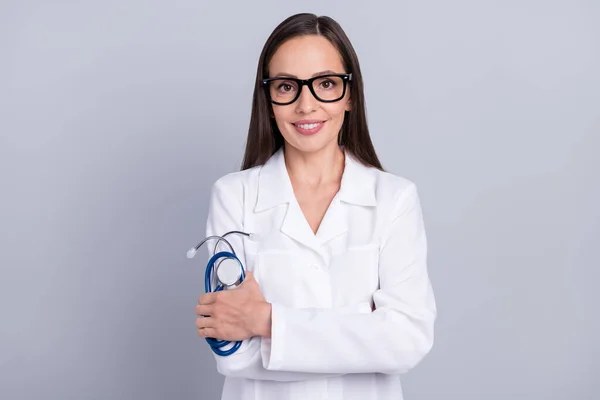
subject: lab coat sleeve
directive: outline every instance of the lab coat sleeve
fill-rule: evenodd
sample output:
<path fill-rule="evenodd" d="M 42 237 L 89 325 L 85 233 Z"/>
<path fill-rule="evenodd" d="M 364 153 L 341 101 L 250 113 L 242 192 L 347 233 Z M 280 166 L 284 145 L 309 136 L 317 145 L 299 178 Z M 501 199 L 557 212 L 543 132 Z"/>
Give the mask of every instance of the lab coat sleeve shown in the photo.
<path fill-rule="evenodd" d="M 263 366 L 270 371 L 288 371 L 322 373 L 368 373 L 401 374 L 416 366 L 432 348 L 434 336 L 434 322 L 437 313 L 434 297 L 427 270 L 427 244 L 419 198 L 415 185 L 411 183 L 397 198 L 394 211 L 380 247 L 379 268 L 380 286 L 373 296 L 375 308 L 374 312 L 341 315 L 330 309 L 303 308 L 291 308 L 278 304 L 272 304 L 272 338 L 261 338 Z"/>
<path fill-rule="evenodd" d="M 337 374 L 327 374 L 275 371 L 269 371 L 263 367 L 260 351 L 260 337 L 253 337 L 243 341 L 239 349 L 234 353 L 228 356 L 221 356 L 214 353 L 218 372 L 226 376 L 263 380 L 284 381 L 300 381 L 326 377 L 337 376 Z M 224 183 L 220 179 L 212 187 L 209 205 L 209 209 L 206 227 L 206 237 L 213 235 L 222 235 L 228 231 L 239 230 L 243 231 L 243 190 L 241 182 L 230 182 Z M 246 267 L 246 261 L 244 256 L 242 236 L 235 234 L 227 235 L 227 240 L 232 244 L 240 261 Z M 216 242 L 211 240 L 207 244 L 211 255 Z M 221 243 L 218 250 L 226 250 Z M 231 184 L 239 183 L 239 187 L 235 187 Z"/>

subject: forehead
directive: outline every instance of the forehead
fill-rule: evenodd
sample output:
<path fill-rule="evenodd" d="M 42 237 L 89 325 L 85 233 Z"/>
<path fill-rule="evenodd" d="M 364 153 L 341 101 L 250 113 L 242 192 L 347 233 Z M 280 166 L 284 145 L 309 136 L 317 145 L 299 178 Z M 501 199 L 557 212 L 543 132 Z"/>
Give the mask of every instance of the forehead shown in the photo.
<path fill-rule="evenodd" d="M 316 35 L 307 35 L 289 39 L 281 45 L 274 54 L 269 64 L 269 75 L 274 76 L 282 73 L 295 75 L 300 78 L 310 78 L 314 73 L 327 70 L 331 70 L 340 73 L 346 72 L 343 67 L 341 56 L 335 47 L 326 38 Z"/>

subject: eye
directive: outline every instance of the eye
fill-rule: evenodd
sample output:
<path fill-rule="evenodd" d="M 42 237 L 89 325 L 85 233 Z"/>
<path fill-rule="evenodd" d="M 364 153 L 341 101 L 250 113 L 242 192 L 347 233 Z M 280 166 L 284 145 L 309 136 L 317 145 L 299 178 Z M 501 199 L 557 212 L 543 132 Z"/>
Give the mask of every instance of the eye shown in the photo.
<path fill-rule="evenodd" d="M 331 89 L 335 87 L 336 85 L 337 84 L 333 81 L 329 79 L 324 79 L 320 84 L 320 86 L 324 89 Z"/>
<path fill-rule="evenodd" d="M 293 88 L 290 84 L 284 83 L 279 85 L 278 90 L 286 92 L 293 90 Z"/>
<path fill-rule="evenodd" d="M 276 80 L 272 82 L 272 90 L 280 94 L 291 94 L 291 93 L 296 91 L 297 89 L 297 85 L 295 82 L 288 80 Z"/>

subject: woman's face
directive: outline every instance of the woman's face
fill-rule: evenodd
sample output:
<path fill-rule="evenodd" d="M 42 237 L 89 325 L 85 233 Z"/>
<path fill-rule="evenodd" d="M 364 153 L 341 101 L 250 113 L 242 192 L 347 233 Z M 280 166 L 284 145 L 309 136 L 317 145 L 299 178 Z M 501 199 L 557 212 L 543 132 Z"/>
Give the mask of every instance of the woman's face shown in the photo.
<path fill-rule="evenodd" d="M 341 100 L 331 103 L 321 102 L 314 97 L 309 88 L 305 85 L 296 101 L 288 105 L 280 105 L 272 104 L 274 117 L 281 133 L 286 142 L 286 146 L 290 146 L 302 152 L 315 152 L 330 147 L 337 146 L 337 138 L 344 119 L 345 111 L 350 111 L 350 89 L 348 84 L 345 95 Z M 315 35 L 309 35 L 293 38 L 283 43 L 274 54 L 269 64 L 270 77 L 280 77 L 284 76 L 305 79 L 329 73 L 346 73 L 339 52 L 328 40 L 321 36 Z M 283 84 L 278 86 L 283 96 L 294 90 L 292 86 Z M 315 84 L 323 90 L 331 90 L 331 82 L 325 81 Z"/>

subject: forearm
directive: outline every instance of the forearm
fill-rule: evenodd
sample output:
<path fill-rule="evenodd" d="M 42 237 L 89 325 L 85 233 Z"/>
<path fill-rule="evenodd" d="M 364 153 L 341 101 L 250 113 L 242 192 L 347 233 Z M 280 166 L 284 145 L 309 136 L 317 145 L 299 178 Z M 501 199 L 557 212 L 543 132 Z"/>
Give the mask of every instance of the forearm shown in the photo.
<path fill-rule="evenodd" d="M 418 308 L 408 308 L 396 303 L 396 307 L 382 305 L 372 313 L 339 314 L 325 309 L 295 309 L 273 305 L 273 317 L 272 338 L 262 338 L 263 356 L 263 365 L 267 370 L 342 374 L 351 373 L 378 373 L 401 374 L 413 368 L 431 349 L 433 342 L 433 325 L 436 313 L 432 297 L 426 296 L 431 300 L 426 306 Z"/>

